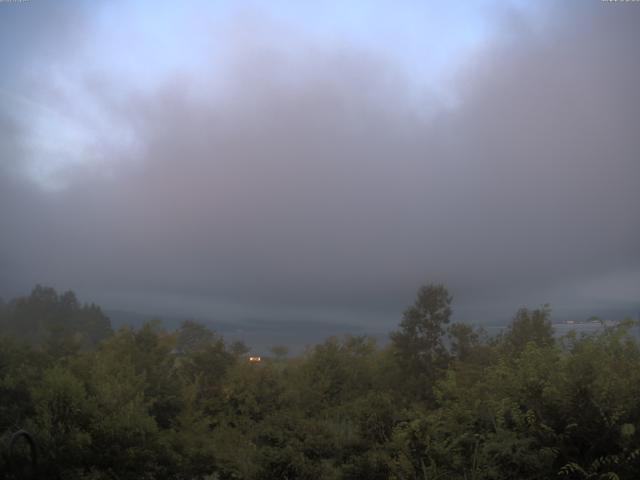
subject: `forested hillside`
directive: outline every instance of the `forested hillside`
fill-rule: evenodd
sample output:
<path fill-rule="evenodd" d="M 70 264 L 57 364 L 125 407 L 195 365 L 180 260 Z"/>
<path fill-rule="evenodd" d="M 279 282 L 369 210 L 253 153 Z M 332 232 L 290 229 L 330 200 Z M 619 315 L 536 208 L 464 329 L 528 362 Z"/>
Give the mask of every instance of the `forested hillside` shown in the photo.
<path fill-rule="evenodd" d="M 492 339 L 468 325 L 452 323 L 452 298 L 441 284 L 422 287 L 386 346 L 380 348 L 371 338 L 351 336 L 329 339 L 292 358 L 284 346 L 274 347 L 272 356 L 250 363 L 247 348 L 239 342 L 231 343 L 203 325 L 186 321 L 175 331 L 166 331 L 153 321 L 137 329 L 125 327 L 113 332 L 108 320 L 95 305 L 81 305 L 71 291 L 60 295 L 50 288 L 36 287 L 31 294 L 0 306 L 0 424 L 3 478 L 11 478 L 7 445 L 11 433 L 24 428 L 34 436 L 39 449 L 39 479 L 391 479 L 631 479 L 640 476 L 640 345 L 633 335 L 634 322 L 628 320 L 589 336 L 568 335 L 554 340 L 549 309 L 519 310 L 503 335 Z M 14 467 L 25 461 L 14 451 Z"/>

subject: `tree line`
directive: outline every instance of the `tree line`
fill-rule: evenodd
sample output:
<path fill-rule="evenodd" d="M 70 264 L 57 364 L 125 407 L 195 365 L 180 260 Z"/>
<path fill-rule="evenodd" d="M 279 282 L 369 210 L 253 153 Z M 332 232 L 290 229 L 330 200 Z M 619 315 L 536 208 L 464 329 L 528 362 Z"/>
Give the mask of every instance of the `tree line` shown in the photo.
<path fill-rule="evenodd" d="M 640 475 L 640 345 L 632 332 L 636 326 L 631 319 L 589 335 L 570 334 L 554 339 L 549 308 L 519 310 L 503 334 L 490 338 L 481 330 L 452 320 L 452 297 L 443 285 L 431 284 L 421 288 L 385 347 L 366 336 L 332 337 L 293 357 L 282 346 L 258 363 L 250 363 L 243 343 L 230 343 L 202 324 L 186 320 L 176 331 L 167 331 L 156 321 L 136 329 L 127 327 L 115 331 L 98 306 L 80 304 L 74 294 L 39 286 L 28 295 L 0 305 L 0 478 L 15 478 L 20 468 L 27 469 L 24 450 L 8 451 L 10 433 L 25 428 L 38 443 L 38 476 L 47 479 L 461 479 L 631 479 Z"/>

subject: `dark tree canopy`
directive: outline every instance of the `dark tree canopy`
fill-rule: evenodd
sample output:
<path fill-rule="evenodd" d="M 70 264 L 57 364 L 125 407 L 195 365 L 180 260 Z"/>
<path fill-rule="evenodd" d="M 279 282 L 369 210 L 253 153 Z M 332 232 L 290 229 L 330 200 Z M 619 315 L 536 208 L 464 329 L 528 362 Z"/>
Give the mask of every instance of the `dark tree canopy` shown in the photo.
<path fill-rule="evenodd" d="M 414 304 L 404 312 L 399 331 L 392 333 L 391 337 L 401 356 L 418 365 L 429 366 L 436 357 L 444 352 L 442 339 L 445 327 L 449 323 L 452 312 L 451 307 L 452 298 L 449 294 L 447 289 L 442 285 L 426 285 L 419 290 Z"/>
<path fill-rule="evenodd" d="M 443 337 L 452 313 L 451 305 L 452 297 L 444 285 L 430 284 L 420 288 L 414 304 L 404 312 L 399 331 L 391 333 L 391 339 L 400 363 L 410 377 L 417 379 L 415 388 L 423 392 L 425 397 L 429 397 L 433 382 L 446 365 L 447 355 Z"/>
<path fill-rule="evenodd" d="M 530 341 L 540 347 L 550 346 L 554 344 L 553 328 L 550 319 L 550 308 L 546 305 L 541 308 L 530 311 L 526 308 L 521 308 L 516 314 L 512 322 L 507 329 L 504 335 L 503 341 L 506 348 L 510 351 L 515 353 L 523 350 Z"/>
<path fill-rule="evenodd" d="M 59 295 L 54 288 L 37 285 L 28 296 L 15 298 L 0 310 L 0 332 L 30 344 L 35 345 L 47 343 L 58 346 L 64 350 L 71 348 L 85 348 L 94 346 L 112 334 L 111 324 L 109 319 L 102 312 L 101 308 L 93 304 L 80 304 L 74 292 L 70 290 Z"/>
<path fill-rule="evenodd" d="M 209 479 L 232 480 L 301 479 L 366 480 L 439 479 L 465 480 L 540 479 L 634 479 L 640 471 L 640 346 L 632 320 L 587 336 L 570 335 L 557 343 L 552 340 L 548 308 L 519 311 L 503 336 L 490 339 L 469 325 L 451 322 L 451 296 L 441 284 L 420 288 L 414 305 L 407 309 L 390 343 L 381 347 L 369 336 L 331 337 L 298 355 L 285 355 L 285 348 L 275 348 L 259 362 L 249 362 L 244 344 L 228 342 L 205 325 L 186 320 L 176 331 L 165 330 L 159 321 L 150 321 L 138 328 L 123 327 L 90 347 L 80 348 L 73 342 L 76 332 L 84 339 L 88 319 L 101 319 L 99 307 L 82 306 L 71 292 L 59 295 L 53 290 L 38 286 L 31 295 L 8 302 L 2 314 L 3 328 L 0 337 L 0 478 L 9 480 L 7 440 L 16 430 L 27 429 L 38 442 L 40 479 L 115 480 Z M 45 342 L 25 342 L 22 337 L 40 324 L 49 326 L 59 321 L 71 336 L 58 336 L 45 329 Z M 17 329 L 16 319 L 24 320 L 27 326 L 11 339 L 6 323 Z"/>

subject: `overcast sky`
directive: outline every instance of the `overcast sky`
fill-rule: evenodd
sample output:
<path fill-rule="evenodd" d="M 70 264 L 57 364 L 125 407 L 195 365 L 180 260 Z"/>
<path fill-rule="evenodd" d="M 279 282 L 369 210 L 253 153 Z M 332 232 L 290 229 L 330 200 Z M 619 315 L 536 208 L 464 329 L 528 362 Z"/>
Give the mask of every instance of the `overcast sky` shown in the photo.
<path fill-rule="evenodd" d="M 76 292 L 107 307 L 150 312 L 173 312 L 217 318 L 300 318 L 393 327 L 421 284 L 442 281 L 452 290 L 457 318 L 491 324 L 508 317 L 519 307 L 550 303 L 560 315 L 640 311 L 640 3 L 585 1 L 356 2 L 204 2 L 33 1 L 0 3 L 0 293 L 6 299 L 41 283 Z"/>

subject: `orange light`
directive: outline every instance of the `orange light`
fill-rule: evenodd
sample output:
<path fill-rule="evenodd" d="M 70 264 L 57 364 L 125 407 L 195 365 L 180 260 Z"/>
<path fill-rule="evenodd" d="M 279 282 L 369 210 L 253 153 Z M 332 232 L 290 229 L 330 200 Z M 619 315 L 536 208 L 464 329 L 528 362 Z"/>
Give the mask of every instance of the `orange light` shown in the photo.
<path fill-rule="evenodd" d="M 259 356 L 253 356 L 248 358 L 251 363 L 256 363 L 261 362 L 261 357 Z"/>

